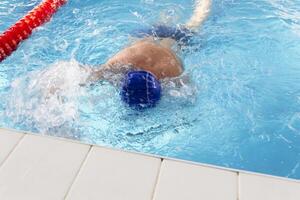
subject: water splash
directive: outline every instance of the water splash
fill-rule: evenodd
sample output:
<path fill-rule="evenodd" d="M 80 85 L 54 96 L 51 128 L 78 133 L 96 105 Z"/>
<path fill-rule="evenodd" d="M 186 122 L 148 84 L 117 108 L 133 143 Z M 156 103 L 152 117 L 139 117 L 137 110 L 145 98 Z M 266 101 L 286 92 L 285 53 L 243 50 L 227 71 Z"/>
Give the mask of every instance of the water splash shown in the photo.
<path fill-rule="evenodd" d="M 11 92 L 8 98 L 8 106 L 6 110 L 6 114 L 14 123 L 23 125 L 26 127 L 32 126 L 40 132 L 49 132 L 50 129 L 61 127 L 72 122 L 77 120 L 79 115 L 78 112 L 79 98 L 85 94 L 85 88 L 80 86 L 81 84 L 85 82 L 89 75 L 89 72 L 78 63 L 73 60 L 69 62 L 60 61 L 42 70 L 32 72 L 25 76 L 17 79 L 11 84 Z"/>

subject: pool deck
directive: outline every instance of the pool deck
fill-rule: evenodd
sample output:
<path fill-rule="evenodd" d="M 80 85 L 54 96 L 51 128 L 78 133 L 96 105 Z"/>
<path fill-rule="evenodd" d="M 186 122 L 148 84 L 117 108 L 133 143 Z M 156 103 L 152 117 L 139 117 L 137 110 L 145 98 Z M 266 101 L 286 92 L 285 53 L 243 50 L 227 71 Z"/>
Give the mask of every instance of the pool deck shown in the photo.
<path fill-rule="evenodd" d="M 152 200 L 257 200 L 300 200 L 300 181 L 222 168 L 208 165 L 152 156 L 144 154 L 134 153 L 80 143 L 75 141 L 12 131 L 5 129 L 0 129 L 0 200 L 58 200 L 62 199 L 75 200 Z"/>

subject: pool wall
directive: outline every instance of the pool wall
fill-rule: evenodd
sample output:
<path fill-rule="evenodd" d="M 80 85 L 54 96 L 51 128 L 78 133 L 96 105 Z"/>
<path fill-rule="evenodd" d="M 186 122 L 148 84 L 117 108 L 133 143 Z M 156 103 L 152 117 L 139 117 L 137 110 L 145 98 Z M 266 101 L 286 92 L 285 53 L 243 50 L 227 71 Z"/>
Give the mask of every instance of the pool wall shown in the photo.
<path fill-rule="evenodd" d="M 80 143 L 75 141 L 45 136 L 5 129 L 0 129 L 0 200 L 33 199 L 53 200 L 60 199 L 73 199 L 138 200 L 150 199 L 161 200 L 185 200 L 201 199 L 210 200 L 300 200 L 300 181 L 291 179 L 271 176 L 202 164 L 125 151 L 116 150 L 104 147 Z"/>

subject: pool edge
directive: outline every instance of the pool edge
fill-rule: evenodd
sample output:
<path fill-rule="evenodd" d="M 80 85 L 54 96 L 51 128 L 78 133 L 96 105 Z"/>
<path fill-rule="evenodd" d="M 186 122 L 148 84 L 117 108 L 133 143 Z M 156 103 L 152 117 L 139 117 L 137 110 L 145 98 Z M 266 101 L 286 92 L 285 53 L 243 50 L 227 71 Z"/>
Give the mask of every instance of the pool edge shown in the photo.
<path fill-rule="evenodd" d="M 3 161 L 0 160 L 0 179 L 2 168 L 14 153 L 15 149 L 19 146 L 25 136 L 33 136 L 33 138 L 42 138 L 54 140 L 81 146 L 87 146 L 88 149 L 97 149 L 100 151 L 112 152 L 117 155 L 129 155 L 129 157 L 142 157 L 146 160 L 151 160 L 151 165 L 153 165 L 152 172 L 155 177 L 148 177 L 153 187 L 148 191 L 152 191 L 150 199 L 164 199 L 171 193 L 166 191 L 174 191 L 169 198 L 174 199 L 179 199 L 184 197 L 179 195 L 194 195 L 198 198 L 203 194 L 193 191 L 193 187 L 188 187 L 180 186 L 181 192 L 176 189 L 180 184 L 180 180 L 178 183 L 174 177 L 175 175 L 188 182 L 200 184 L 206 183 L 202 187 L 208 187 L 207 191 L 203 193 L 204 197 L 213 194 L 208 192 L 215 189 L 211 188 L 220 187 L 216 190 L 222 190 L 223 185 L 227 185 L 228 189 L 221 192 L 230 199 L 234 197 L 241 200 L 245 199 L 258 198 L 251 196 L 257 194 L 261 196 L 259 198 L 269 199 L 265 195 L 277 195 L 271 200 L 284 197 L 279 195 L 288 195 L 285 199 L 294 200 L 300 195 L 300 180 L 246 171 L 217 166 L 213 165 L 195 162 L 143 153 L 133 151 L 123 150 L 80 142 L 75 140 L 32 133 L 31 132 L 12 130 L 13 129 L 0 128 L 0 134 L 7 132 L 13 133 L 18 136 L 12 138 L 12 140 L 17 140 L 10 147 L 9 153 Z M 82 175 L 81 170 L 86 167 L 84 163 L 89 155 L 91 150 L 89 150 L 84 157 L 77 170 L 78 173 L 72 177 L 72 182 L 68 186 L 68 190 L 64 195 L 68 200 L 69 194 L 73 200 L 76 195 L 72 189 L 74 187 L 80 188 L 79 190 L 83 187 L 80 183 L 84 180 L 85 174 L 92 173 L 87 171 Z M 275 192 L 272 189 L 273 187 L 278 188 Z M 206 177 L 207 180 L 202 180 L 202 177 Z M 261 190 L 264 190 L 264 194 L 261 194 Z M 177 174 L 177 170 L 182 173 Z M 220 186 L 215 186 L 217 182 Z M 265 192 L 265 188 L 270 192 Z M 213 196 L 209 199 L 215 199 Z M 77 180 L 79 175 L 79 181 Z"/>

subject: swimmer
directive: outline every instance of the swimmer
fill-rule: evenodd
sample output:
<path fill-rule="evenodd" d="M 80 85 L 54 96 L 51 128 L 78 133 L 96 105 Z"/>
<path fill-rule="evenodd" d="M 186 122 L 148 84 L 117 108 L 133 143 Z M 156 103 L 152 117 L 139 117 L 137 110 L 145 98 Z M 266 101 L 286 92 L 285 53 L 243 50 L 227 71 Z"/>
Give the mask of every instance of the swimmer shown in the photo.
<path fill-rule="evenodd" d="M 144 37 L 130 46 L 120 51 L 99 68 L 92 70 L 90 81 L 106 80 L 110 79 L 106 75 L 110 73 L 120 73 L 124 74 L 124 80 L 122 81 L 121 92 L 122 100 L 132 107 L 141 108 L 153 107 L 159 101 L 161 93 L 160 79 L 178 77 L 183 73 L 183 66 L 181 60 L 172 49 L 173 46 L 177 44 L 184 44 L 188 43 L 192 36 L 199 28 L 207 17 L 210 11 L 212 0 L 196 0 L 193 14 L 189 21 L 182 27 L 170 27 L 163 25 L 158 25 L 149 30 L 141 30 L 137 32 L 136 36 L 140 37 Z"/>

